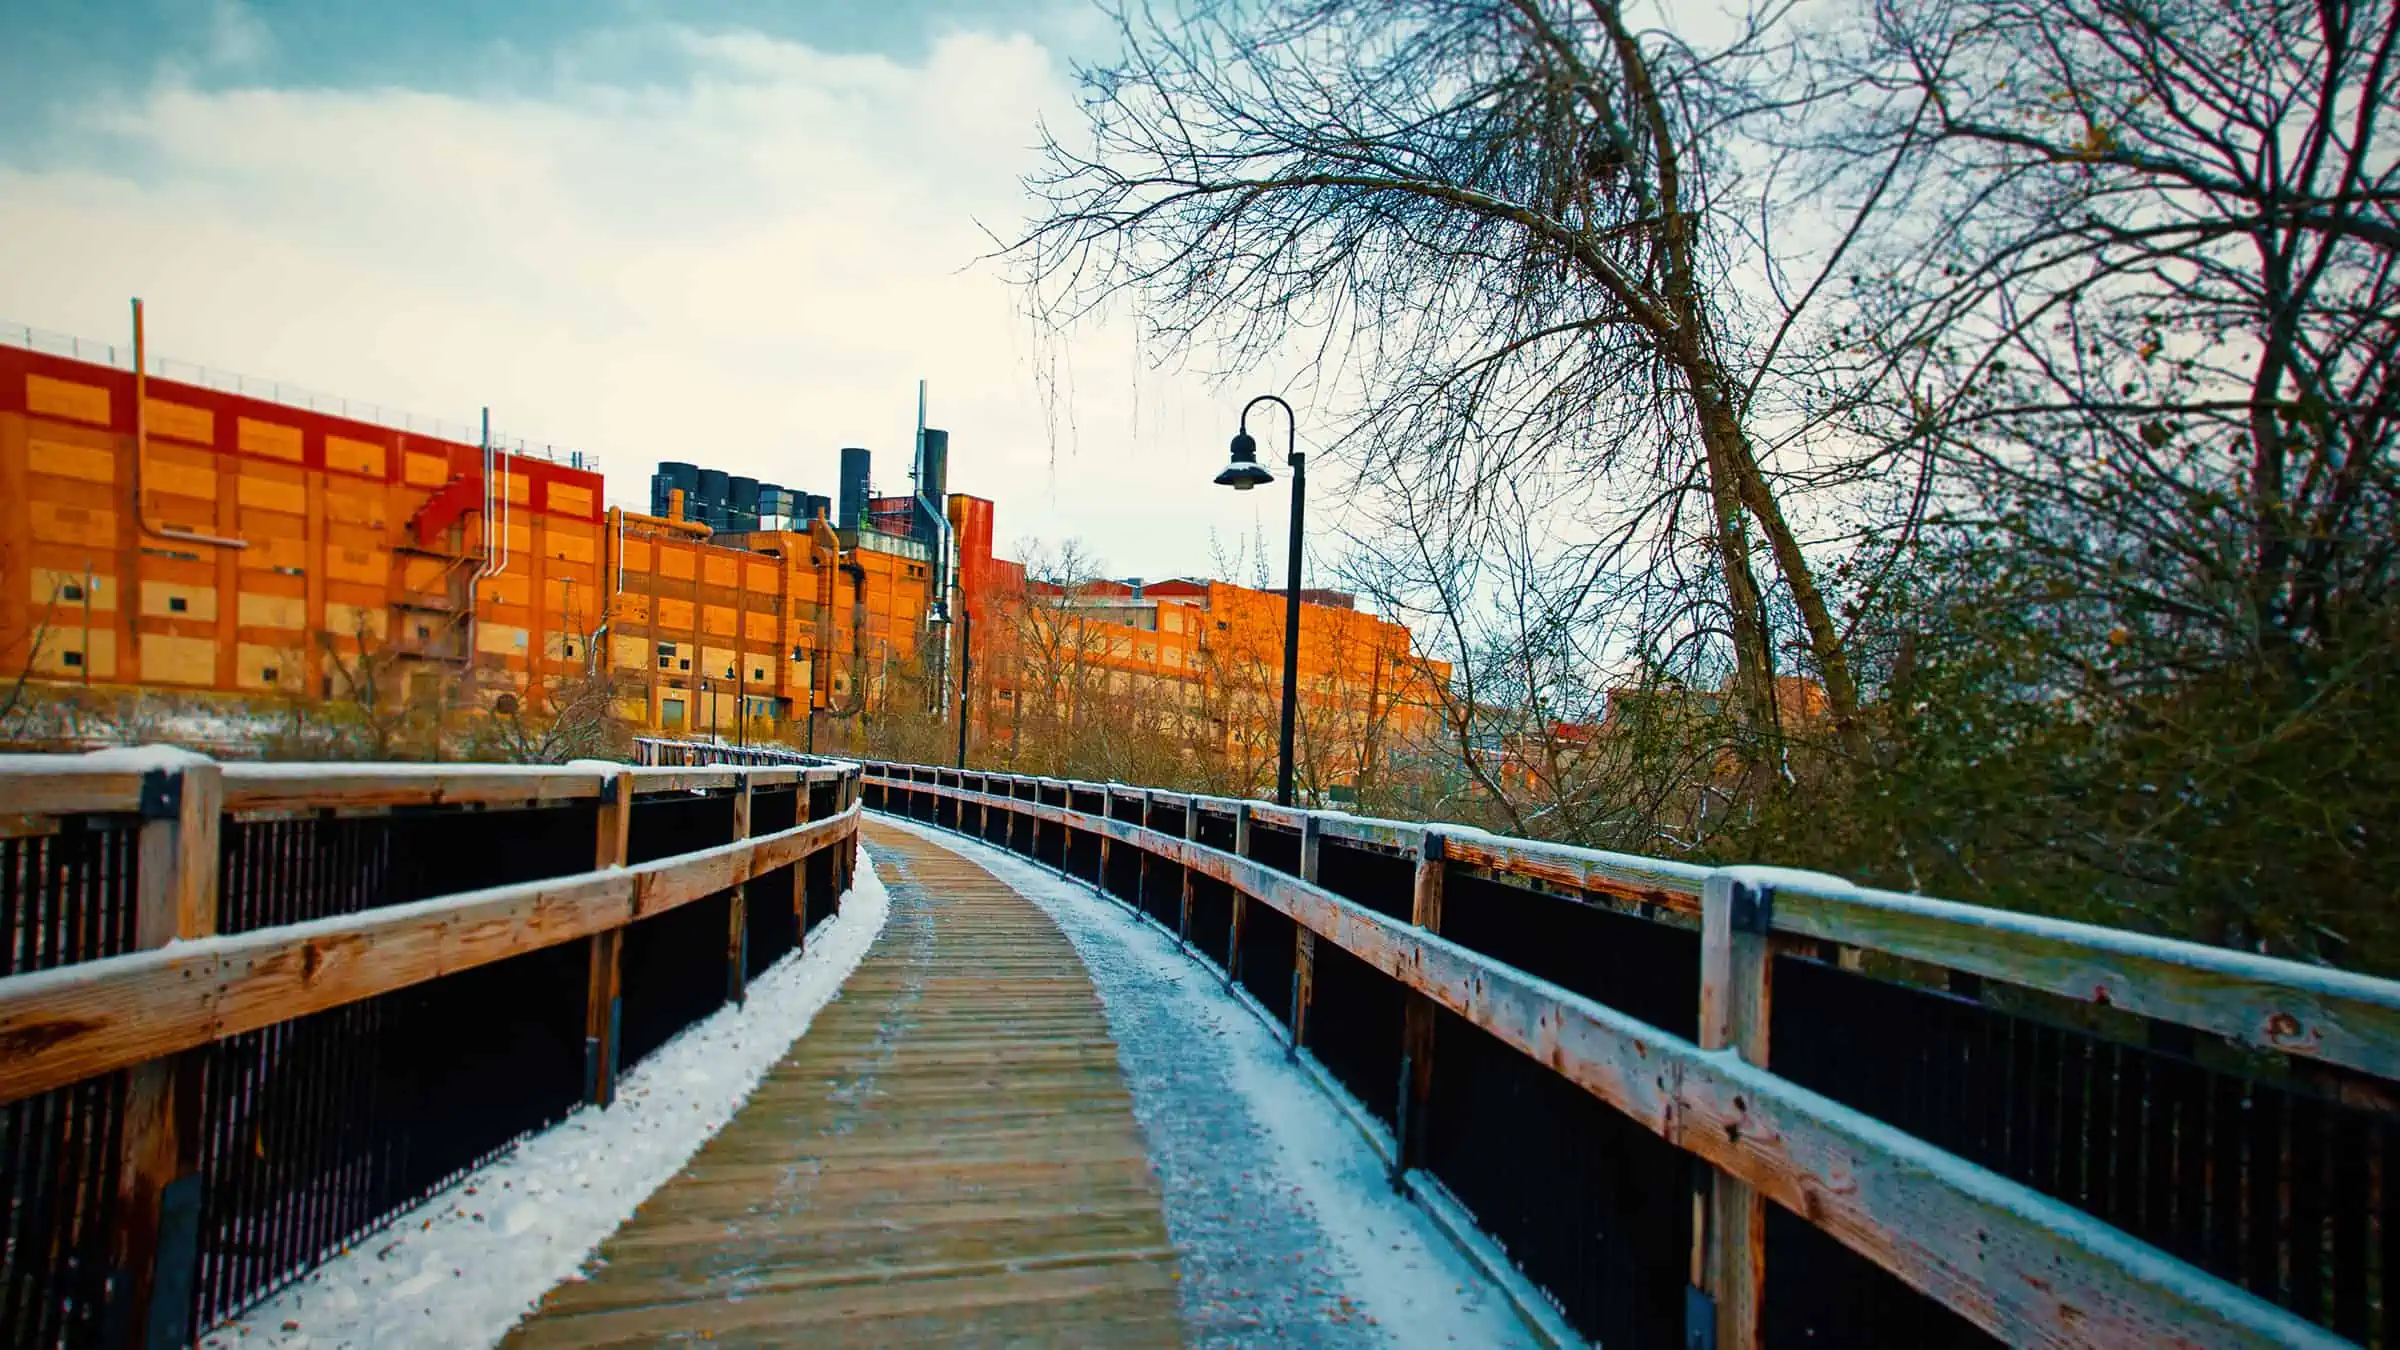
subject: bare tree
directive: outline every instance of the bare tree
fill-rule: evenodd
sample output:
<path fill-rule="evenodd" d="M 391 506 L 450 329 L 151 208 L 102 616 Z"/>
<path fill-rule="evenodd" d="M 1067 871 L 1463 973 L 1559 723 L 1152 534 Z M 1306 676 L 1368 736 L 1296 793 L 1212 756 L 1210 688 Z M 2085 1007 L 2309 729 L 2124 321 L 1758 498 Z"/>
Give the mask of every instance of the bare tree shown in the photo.
<path fill-rule="evenodd" d="M 16 668 L 4 695 L 0 695 L 0 735 L 13 732 L 20 715 L 29 708 L 29 685 L 47 647 L 58 603 L 63 592 L 64 580 L 54 575 L 48 597 L 40 607 L 39 619 L 16 639 L 0 657 L 12 654 L 21 646 L 23 656 L 14 662 Z M 81 659 L 90 660 L 90 653 L 86 652 Z"/>
<path fill-rule="evenodd" d="M 1050 141 L 1050 169 L 1032 183 L 1048 208 L 1014 250 L 1047 315 L 1068 322 L 1121 296 L 1138 299 L 1153 349 L 1174 352 L 1212 343 L 1234 370 L 1253 368 L 1298 341 L 1314 343 L 1323 387 L 1356 393 L 1346 437 L 1361 479 L 1406 512 L 1434 500 L 1471 519 L 1512 491 L 1541 494 L 1581 542 L 1579 587 L 1637 578 L 1682 602 L 1647 597 L 1632 612 L 1664 627 L 1628 635 L 1624 645 L 1726 650 L 1757 755 L 1777 729 L 1771 602 L 1754 554 L 1762 544 L 1840 725 L 1850 724 L 1858 699 L 1847 648 L 1759 437 L 1769 380 L 1818 284 L 1767 285 L 1768 313 L 1730 293 L 1736 271 L 1785 280 L 1750 257 L 1762 235 L 1751 216 L 1771 190 L 1730 148 L 1746 121 L 1781 117 L 1813 92 L 1792 82 L 1774 11 L 1754 16 L 1706 51 L 1674 33 L 1642 30 L 1609 0 L 1286 0 L 1206 7 L 1179 21 L 1122 15 L 1123 58 L 1083 74 L 1092 135 L 1088 149 Z M 1875 200 L 1866 198 L 1826 252 L 1828 268 Z"/>
<path fill-rule="evenodd" d="M 2152 924 L 2221 941 L 2390 965 L 2389 886 L 2373 879 L 2378 845 L 2400 827 L 2385 741 L 2400 655 L 2400 483 L 2393 452 L 2400 396 L 2400 141 L 2393 127 L 2400 6 L 2366 3 L 2218 5 L 2196 0 L 1876 2 L 1849 70 L 1870 98 L 1825 145 L 1864 183 L 1899 163 L 1893 228 L 1879 235 L 1841 346 L 1882 397 L 1856 406 L 1854 429 L 1925 466 L 1883 562 L 1855 588 L 1889 688 L 1889 750 L 1910 818 L 1882 817 L 1911 884 Z"/>
<path fill-rule="evenodd" d="M 1088 722 L 1100 712 L 1094 705 L 1104 681 L 1100 665 L 1106 640 L 1088 608 L 1076 602 L 1081 591 L 1094 579 L 1095 564 L 1079 542 L 1071 539 L 1053 548 L 1029 540 L 1020 545 L 1027 579 L 1023 595 L 1008 615 L 1012 652 L 1004 676 L 1013 682 L 1013 713 L 1017 734 L 1011 738 L 1011 764 L 1025 763 L 1035 771 L 1059 771 L 1043 762 L 1077 741 Z"/>

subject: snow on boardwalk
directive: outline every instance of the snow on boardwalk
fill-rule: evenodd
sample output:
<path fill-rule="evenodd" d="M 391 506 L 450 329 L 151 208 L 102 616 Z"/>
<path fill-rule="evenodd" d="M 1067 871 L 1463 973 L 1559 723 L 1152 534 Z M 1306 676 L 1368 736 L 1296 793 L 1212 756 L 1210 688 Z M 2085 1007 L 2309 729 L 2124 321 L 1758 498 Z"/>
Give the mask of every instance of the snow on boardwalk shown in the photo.
<path fill-rule="evenodd" d="M 627 1073 L 609 1110 L 584 1108 L 388 1224 L 204 1339 L 203 1350 L 404 1350 L 492 1345 L 556 1283 L 577 1278 L 577 1266 L 657 1188 L 677 1173 L 836 995 L 885 924 L 888 900 L 868 856 L 862 853 L 860 870 L 834 918 L 810 934 L 805 954 L 786 958 L 750 985 L 745 1006 L 724 1008 L 684 1031 Z"/>
<path fill-rule="evenodd" d="M 1151 1156 L 1163 1182 L 1167 1224 L 1182 1263 L 1181 1300 L 1187 1343 L 1196 1346 L 1516 1347 L 1537 1344 L 1503 1297 L 1414 1206 L 1392 1192 L 1382 1163 L 1347 1120 L 1295 1066 L 1259 1019 L 1225 992 L 1218 976 L 1181 951 L 1172 936 L 1133 916 L 1127 908 L 1004 850 L 908 821 L 870 817 L 878 849 L 898 847 L 900 829 L 980 864 L 1039 905 L 1061 926 L 1097 986 Z"/>
<path fill-rule="evenodd" d="M 1065 936 L 1039 909 L 979 866 L 909 836 L 869 829 L 892 909 L 882 936 L 832 1004 L 723 1129 L 605 1243 L 585 1279 L 557 1286 L 505 1344 L 533 1348 L 708 1340 L 720 1344 L 936 1344 L 1179 1345 L 1176 1257 L 1101 1003 Z"/>

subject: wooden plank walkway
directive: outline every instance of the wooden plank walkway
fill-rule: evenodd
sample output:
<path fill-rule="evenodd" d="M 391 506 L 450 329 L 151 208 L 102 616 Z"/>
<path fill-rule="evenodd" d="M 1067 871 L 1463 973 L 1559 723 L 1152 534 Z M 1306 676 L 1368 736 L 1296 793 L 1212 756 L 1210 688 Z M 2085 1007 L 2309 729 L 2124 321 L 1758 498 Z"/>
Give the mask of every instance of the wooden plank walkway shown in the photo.
<path fill-rule="evenodd" d="M 915 837 L 870 822 L 865 830 L 893 904 L 886 929 L 849 981 L 724 1129 L 603 1245 L 589 1278 L 555 1288 L 504 1343 L 511 1348 L 707 1342 L 713 1345 L 1180 1345 L 1175 1266 L 1159 1195 L 1096 992 L 1074 951 L 1044 913 L 979 867 Z"/>

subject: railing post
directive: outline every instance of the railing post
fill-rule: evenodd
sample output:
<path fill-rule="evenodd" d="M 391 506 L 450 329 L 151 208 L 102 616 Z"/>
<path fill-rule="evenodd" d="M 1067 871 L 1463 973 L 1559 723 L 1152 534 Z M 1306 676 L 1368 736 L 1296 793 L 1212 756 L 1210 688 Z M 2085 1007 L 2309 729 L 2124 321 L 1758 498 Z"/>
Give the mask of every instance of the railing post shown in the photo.
<path fill-rule="evenodd" d="M 1772 888 L 1741 880 L 1728 871 L 1714 871 L 1704 880 L 1699 1041 L 1704 1050 L 1733 1049 L 1746 1063 L 1767 1067 L 1772 968 Z M 1719 1172 L 1706 1173 L 1707 1196 L 1695 1194 L 1693 1274 L 1696 1294 L 1687 1310 L 1688 1323 L 1713 1322 L 1715 1350 L 1757 1350 L 1759 1339 L 1765 1248 L 1765 1215 L 1762 1201 L 1750 1185 Z"/>
<path fill-rule="evenodd" d="M 1401 1188 L 1406 1172 L 1420 1164 L 1425 1152 L 1424 1133 L 1432 1081 L 1435 1029 L 1435 1006 L 1428 996 L 1412 990 L 1406 997 L 1396 1111 L 1395 1145 L 1392 1178 L 1395 1189 Z M 1445 883 L 1444 836 L 1429 827 L 1421 832 L 1412 891 L 1411 921 L 1427 933 L 1440 933 Z"/>
<path fill-rule="evenodd" d="M 1096 875 L 1096 887 L 1103 896 L 1108 895 L 1109 869 L 1111 858 L 1111 838 L 1104 828 L 1098 832 L 1098 861 Z M 1102 819 L 1114 821 L 1115 789 L 1113 783 L 1103 787 Z M 1069 789 L 1070 806 L 1072 801 L 1072 788 Z"/>
<path fill-rule="evenodd" d="M 116 1195 L 119 1219 L 111 1243 L 111 1314 L 103 1325 L 107 1340 L 118 1345 L 190 1345 L 203 1183 L 198 1171 L 202 1051 L 193 1049 L 129 1069 Z M 152 768 L 144 773 L 136 882 L 135 947 L 145 949 L 214 935 L 218 923 L 222 768 L 200 756 L 179 754 L 177 766 Z"/>
<path fill-rule="evenodd" d="M 1293 1058 L 1306 1042 L 1309 1009 L 1313 999 L 1316 934 L 1304 925 L 1295 924 L 1290 1023 L 1290 1052 Z M 1315 812 L 1309 812 L 1302 815 L 1300 862 L 1301 879 L 1311 884 L 1317 884 L 1321 854 L 1321 824 Z"/>
<path fill-rule="evenodd" d="M 1181 869 L 1179 907 L 1178 941 L 1189 945 L 1194 903 L 1194 871 L 1187 866 Z M 1197 845 L 1201 814 L 1197 795 L 1187 795 L 1184 820 L 1184 835 L 1187 845 Z"/>
<path fill-rule="evenodd" d="M 1248 897 L 1238 884 L 1231 890 L 1230 903 L 1228 948 L 1224 967 L 1230 988 L 1239 987 L 1242 943 Z M 1246 801 L 1236 806 L 1234 853 L 1247 860 L 1251 856 L 1254 831 L 1252 806 Z"/>
<path fill-rule="evenodd" d="M 805 953 L 807 936 L 807 877 L 811 858 L 805 855 L 790 865 L 791 881 L 791 902 L 794 926 L 793 951 L 797 953 Z M 806 824 L 816 819 L 814 789 L 808 770 L 802 769 L 796 786 L 795 824 Z"/>
<path fill-rule="evenodd" d="M 746 1001 L 747 883 L 737 883 L 730 889 L 726 987 L 726 1002 L 738 1005 Z M 746 771 L 738 771 L 738 784 L 733 800 L 732 840 L 736 842 L 748 839 L 751 833 L 752 775 Z"/>
<path fill-rule="evenodd" d="M 589 938 L 588 957 L 584 1101 L 602 1109 L 612 1104 L 618 1069 L 621 1023 L 621 960 L 624 926 L 617 926 Z M 618 768 L 603 777 L 597 821 L 595 870 L 621 867 L 627 861 L 634 781 L 630 772 Z"/>
<path fill-rule="evenodd" d="M 848 837 L 847 845 L 837 850 L 837 857 L 840 861 L 840 883 L 837 887 L 836 899 L 847 893 L 853 882 L 857 867 L 861 837 L 859 831 L 853 830 Z M 863 799 L 863 772 L 852 774 L 845 779 L 839 794 L 844 810 Z"/>
<path fill-rule="evenodd" d="M 1151 866 L 1149 851 L 1145 848 L 1134 849 L 1136 873 L 1133 902 L 1137 912 L 1147 914 L 1147 881 Z M 1149 829 L 1154 805 L 1154 790 L 1146 788 L 1141 790 L 1138 825 L 1145 830 Z"/>

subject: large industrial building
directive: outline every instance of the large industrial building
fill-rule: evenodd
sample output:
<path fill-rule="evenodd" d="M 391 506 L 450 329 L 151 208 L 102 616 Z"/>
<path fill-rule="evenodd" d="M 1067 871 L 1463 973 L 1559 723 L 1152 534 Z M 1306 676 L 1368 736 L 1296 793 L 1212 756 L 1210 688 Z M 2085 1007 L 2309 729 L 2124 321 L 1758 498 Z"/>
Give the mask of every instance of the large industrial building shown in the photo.
<path fill-rule="evenodd" d="M 812 710 L 838 717 L 899 706 L 954 710 L 957 644 L 971 639 L 980 680 L 970 707 L 978 723 L 1017 722 L 1033 667 L 1014 648 L 1028 610 L 1023 568 L 993 556 L 994 504 L 947 491 L 948 435 L 928 428 L 907 468 L 908 491 L 876 495 L 868 449 L 841 448 L 834 494 L 821 495 L 680 460 L 657 464 L 646 513 L 606 507 L 602 475 L 582 456 L 511 453 L 190 382 L 135 376 L 129 352 L 0 344 L 0 673 L 46 688 L 81 686 L 488 707 L 506 698 L 538 711 L 566 683 L 604 678 L 627 719 L 663 731 L 798 737 Z M 1034 603 L 1036 625 L 1073 611 L 1097 638 L 1092 663 L 1126 677 L 1199 686 L 1280 647 L 1280 598 L 1216 581 L 1137 588 L 1103 583 Z M 1326 699 L 1346 667 L 1392 694 L 1387 669 L 1411 669 L 1411 718 L 1425 717 L 1427 665 L 1410 656 L 1406 629 L 1335 604 L 1312 603 L 1303 646 L 1310 697 Z"/>

